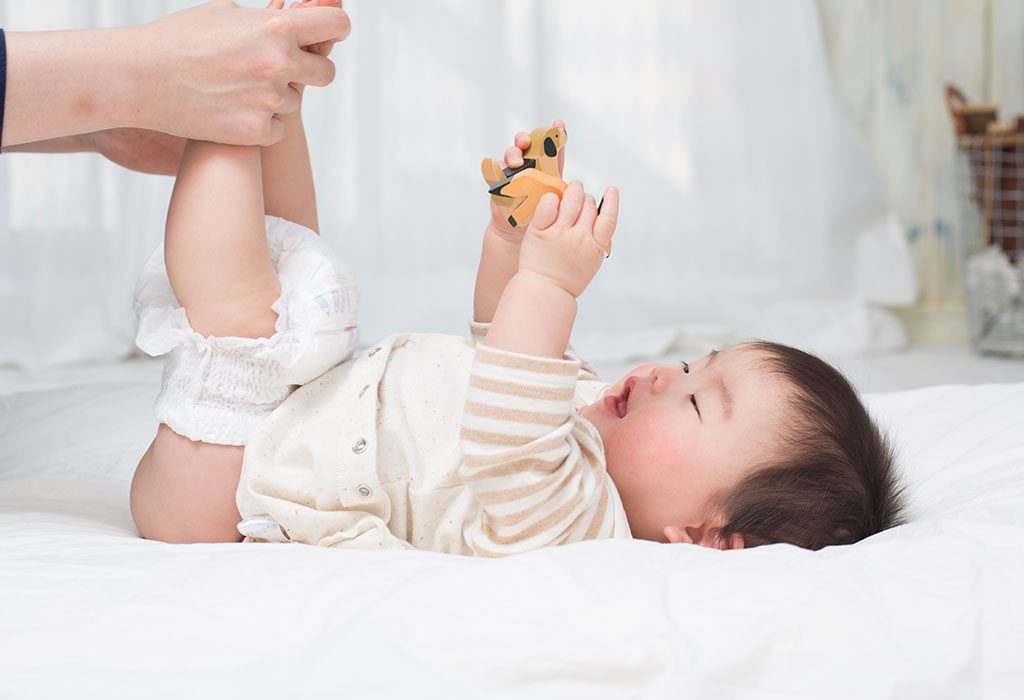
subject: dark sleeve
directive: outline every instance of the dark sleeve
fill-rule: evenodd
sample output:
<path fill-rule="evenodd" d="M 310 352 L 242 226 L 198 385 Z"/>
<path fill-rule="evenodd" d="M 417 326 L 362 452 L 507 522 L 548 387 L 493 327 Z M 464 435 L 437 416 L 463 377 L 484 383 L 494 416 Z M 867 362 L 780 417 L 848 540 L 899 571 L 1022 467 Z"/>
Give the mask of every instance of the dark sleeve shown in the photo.
<path fill-rule="evenodd" d="M 5 105 L 6 81 L 6 45 L 4 31 L 0 27 L 0 146 L 3 142 L 3 129 Z"/>

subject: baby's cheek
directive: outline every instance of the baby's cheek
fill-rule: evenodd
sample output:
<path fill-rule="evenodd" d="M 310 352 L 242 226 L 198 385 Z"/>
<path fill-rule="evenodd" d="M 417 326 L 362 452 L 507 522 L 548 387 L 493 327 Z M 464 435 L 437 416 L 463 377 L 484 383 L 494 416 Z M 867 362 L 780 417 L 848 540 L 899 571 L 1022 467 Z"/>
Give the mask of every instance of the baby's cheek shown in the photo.
<path fill-rule="evenodd" d="M 609 450 L 609 457 L 624 464 L 628 470 L 638 473 L 655 473 L 679 468 L 680 462 L 685 461 L 689 450 L 685 434 L 680 428 L 673 416 L 653 414 L 644 415 L 643 423 L 639 421 L 627 431 L 621 431 L 614 445 L 614 451 Z"/>

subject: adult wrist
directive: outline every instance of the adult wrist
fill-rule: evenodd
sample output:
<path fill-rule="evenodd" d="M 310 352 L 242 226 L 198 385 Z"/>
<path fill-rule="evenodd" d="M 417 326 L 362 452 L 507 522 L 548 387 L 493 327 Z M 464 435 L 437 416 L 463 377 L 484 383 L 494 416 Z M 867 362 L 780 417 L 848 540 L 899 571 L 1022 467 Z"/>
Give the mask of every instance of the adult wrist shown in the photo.
<path fill-rule="evenodd" d="M 109 103 L 115 105 L 118 112 L 114 126 L 166 131 L 168 125 L 159 123 L 153 108 L 168 96 L 161 94 L 167 71 L 173 69 L 169 62 L 159 56 L 156 43 L 147 38 L 148 25 L 138 25 L 110 29 L 112 41 L 117 48 L 111 55 L 116 58 L 105 67 L 116 77 Z"/>

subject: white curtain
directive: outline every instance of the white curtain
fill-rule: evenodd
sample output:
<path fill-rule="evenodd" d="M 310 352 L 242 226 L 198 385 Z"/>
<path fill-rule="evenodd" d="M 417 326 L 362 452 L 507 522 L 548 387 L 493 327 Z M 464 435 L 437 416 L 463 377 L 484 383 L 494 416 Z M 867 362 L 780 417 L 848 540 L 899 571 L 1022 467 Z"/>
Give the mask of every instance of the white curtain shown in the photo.
<path fill-rule="evenodd" d="M 999 107 L 999 120 L 1012 120 L 1024 113 L 1024 3 L 1014 0 L 819 0 L 829 59 L 842 102 L 860 134 L 905 227 L 920 282 L 920 304 L 927 309 L 962 305 L 961 192 L 955 177 L 955 148 L 953 130 L 944 96 L 946 83 L 955 83 L 972 102 L 991 102 Z"/>
<path fill-rule="evenodd" d="M 622 212 L 613 255 L 583 298 L 574 342 L 593 357 L 615 359 L 728 337 L 769 336 L 827 352 L 899 345 L 902 331 L 881 305 L 910 303 L 915 295 L 912 268 L 900 228 L 864 155 L 859 151 L 830 85 L 816 3 L 806 0 L 774 3 L 580 0 L 348 0 L 354 33 L 334 51 L 339 77 L 331 88 L 308 91 L 305 110 L 324 235 L 347 259 L 363 286 L 362 330 L 366 343 L 397 330 L 464 332 L 488 201 L 478 165 L 484 156 L 501 154 L 514 133 L 565 118 L 569 133 L 566 177 L 580 179 L 591 192 L 615 183 L 622 191 Z M 0 361 L 37 365 L 126 355 L 132 351 L 131 287 L 142 260 L 159 241 L 171 182 L 125 172 L 92 156 L 7 155 L 0 161 L 4 210 L 0 210 Z M 9 30 L 138 23 L 190 4 L 179 0 L 49 0 L 45 4 L 3 0 L 1 22 Z"/>

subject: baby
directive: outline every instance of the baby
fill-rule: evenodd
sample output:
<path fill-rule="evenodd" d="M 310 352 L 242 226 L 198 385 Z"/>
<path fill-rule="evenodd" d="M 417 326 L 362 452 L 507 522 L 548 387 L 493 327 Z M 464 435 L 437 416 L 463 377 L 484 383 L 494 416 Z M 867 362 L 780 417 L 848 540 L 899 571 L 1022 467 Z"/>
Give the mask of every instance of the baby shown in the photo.
<path fill-rule="evenodd" d="M 568 346 L 579 298 L 597 273 L 616 228 L 619 192 L 609 187 L 600 206 L 573 181 L 562 196 L 544 195 L 528 227 L 513 227 L 495 207 L 483 241 L 469 339 L 435 334 L 397 334 L 355 356 L 357 290 L 344 266 L 319 238 L 314 190 L 300 112 L 286 117 L 286 140 L 265 149 L 192 142 L 186 148 L 169 208 L 164 247 L 147 263 L 136 294 L 140 348 L 154 355 L 170 353 L 155 411 L 161 426 L 136 471 L 131 494 L 132 515 L 143 536 L 172 542 L 277 541 L 369 548 L 415 548 L 483 556 L 499 556 L 589 539 L 625 537 L 732 549 L 782 541 L 810 548 L 855 542 L 901 521 L 901 496 L 894 477 L 892 452 L 847 381 L 829 365 L 799 350 L 767 342 L 744 343 L 687 363 L 640 366 L 609 387 Z M 519 166 L 530 137 L 520 133 L 502 165 Z"/>

